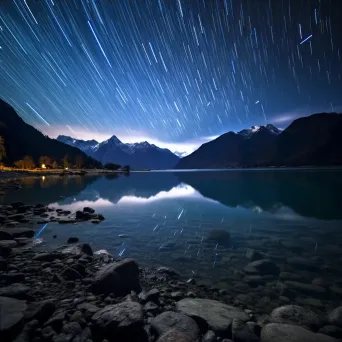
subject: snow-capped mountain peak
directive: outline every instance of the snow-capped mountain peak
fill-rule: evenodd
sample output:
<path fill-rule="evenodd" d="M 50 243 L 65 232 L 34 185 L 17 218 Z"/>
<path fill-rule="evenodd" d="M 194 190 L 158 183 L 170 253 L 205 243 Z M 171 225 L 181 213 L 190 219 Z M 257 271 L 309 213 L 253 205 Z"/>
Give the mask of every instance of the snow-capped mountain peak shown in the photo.
<path fill-rule="evenodd" d="M 251 128 L 242 130 L 241 131 L 237 133 L 247 138 L 248 138 L 257 132 L 261 131 L 262 130 L 266 130 L 273 134 L 277 135 L 281 133 L 282 131 L 282 130 L 276 127 L 271 124 L 266 124 L 268 125 L 260 126 L 252 126 Z"/>

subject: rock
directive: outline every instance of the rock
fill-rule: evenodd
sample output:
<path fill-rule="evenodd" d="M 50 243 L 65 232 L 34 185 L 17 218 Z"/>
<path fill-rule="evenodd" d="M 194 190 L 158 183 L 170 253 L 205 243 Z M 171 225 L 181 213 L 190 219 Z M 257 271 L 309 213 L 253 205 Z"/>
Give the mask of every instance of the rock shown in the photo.
<path fill-rule="evenodd" d="M 191 318 L 183 313 L 179 313 L 170 311 L 166 311 L 161 314 L 157 316 L 151 321 L 151 325 L 152 329 L 156 331 L 158 337 L 164 334 L 168 331 L 172 329 L 185 334 L 191 339 L 195 341 L 199 339 L 200 334 L 200 330 L 196 322 Z"/>
<path fill-rule="evenodd" d="M 80 333 L 82 334 L 77 335 L 73 340 L 73 342 L 88 342 L 92 341 L 92 336 L 91 331 L 89 327 L 87 327 Z"/>
<path fill-rule="evenodd" d="M 292 281 L 305 282 L 306 279 L 301 275 L 294 273 L 286 272 L 282 272 L 279 274 L 279 278 L 282 280 L 288 280 Z"/>
<path fill-rule="evenodd" d="M 248 284 L 253 286 L 256 285 L 261 285 L 274 279 L 274 276 L 270 275 L 248 275 L 244 277 L 244 282 L 248 283 Z"/>
<path fill-rule="evenodd" d="M 15 298 L 20 299 L 26 299 L 28 296 L 28 292 L 30 289 L 29 287 L 20 283 L 15 283 L 5 287 L 1 287 L 0 290 L 0 296 Z"/>
<path fill-rule="evenodd" d="M 119 304 L 111 305 L 105 307 L 94 314 L 91 319 L 95 336 L 101 336 L 120 341 L 134 341 L 134 338 L 143 335 L 143 311 L 141 305 L 135 302 L 127 301 Z"/>
<path fill-rule="evenodd" d="M 272 323 L 289 324 L 307 327 L 311 329 L 317 330 L 322 324 L 322 320 L 312 311 L 299 306 L 293 305 L 286 305 L 277 308 L 272 311 L 270 318 Z"/>
<path fill-rule="evenodd" d="M 130 259 L 125 259 L 105 266 L 96 273 L 92 285 L 92 289 L 95 294 L 103 294 L 107 295 L 113 293 L 118 296 L 122 296 L 130 293 L 132 290 L 139 293 L 141 289 L 139 281 L 139 269 L 137 264 L 134 260 Z"/>
<path fill-rule="evenodd" d="M 34 320 L 34 319 L 39 321 L 37 322 L 43 323 L 49 319 L 52 315 L 55 309 L 54 301 L 50 300 L 45 300 L 43 301 L 30 303 L 24 315 L 25 320 L 28 321 Z"/>
<path fill-rule="evenodd" d="M 15 240 L 1 240 L 0 243 L 0 256 L 5 257 L 9 256 L 12 251 L 12 248 L 19 246 Z"/>
<path fill-rule="evenodd" d="M 249 317 L 244 311 L 238 308 L 221 303 L 217 301 L 208 299 L 192 298 L 185 298 L 176 303 L 176 310 L 185 314 L 193 318 L 198 321 L 204 322 L 208 325 L 210 329 L 217 333 L 221 334 L 225 334 L 230 328 L 232 322 L 234 318 L 238 318 L 244 321 L 248 321 Z"/>
<path fill-rule="evenodd" d="M 342 288 L 340 287 L 335 286 L 331 286 L 330 288 L 329 286 L 329 289 L 331 293 L 340 297 L 342 296 Z"/>
<path fill-rule="evenodd" d="M 234 342 L 259 342 L 259 337 L 257 336 L 253 333 L 251 331 L 246 323 L 238 319 L 233 319 L 232 326 L 232 338 Z"/>
<path fill-rule="evenodd" d="M 0 230 L 0 240 L 13 240 L 13 238 L 12 234 L 11 234 L 8 232 L 4 230 Z"/>
<path fill-rule="evenodd" d="M 267 259 L 261 259 L 263 260 L 259 260 L 249 263 L 244 269 L 244 271 L 249 274 L 271 275 L 279 275 L 280 270 L 278 266 L 271 261 Z"/>
<path fill-rule="evenodd" d="M 0 256 L 0 271 L 2 271 L 6 269 L 7 267 L 7 261 L 5 260 Z"/>
<path fill-rule="evenodd" d="M 207 242 L 211 242 L 216 243 L 220 245 L 225 247 L 229 247 L 231 244 L 231 237 L 229 232 L 225 230 L 221 229 L 214 229 L 210 231 L 205 241 Z"/>
<path fill-rule="evenodd" d="M 65 279 L 74 281 L 73 280 L 81 279 L 82 277 L 82 275 L 73 268 L 69 267 L 70 268 L 66 268 L 61 274 L 61 276 Z"/>
<path fill-rule="evenodd" d="M 157 303 L 159 302 L 160 291 L 158 289 L 154 288 L 147 292 L 147 293 L 145 297 L 146 299 L 146 301 L 151 301 Z"/>
<path fill-rule="evenodd" d="M 91 219 L 92 217 L 92 215 L 90 213 L 81 211 L 76 211 L 76 219 L 79 220 L 85 221 Z"/>
<path fill-rule="evenodd" d="M 69 247 L 63 246 L 59 248 L 59 249 L 62 254 L 72 254 L 77 255 L 84 254 L 89 256 L 93 256 L 93 252 L 90 245 L 86 243 L 82 244 L 80 244 L 76 246 L 67 246 Z"/>
<path fill-rule="evenodd" d="M 309 270 L 312 271 L 316 271 L 319 267 L 315 261 L 307 258 L 297 257 L 286 258 L 287 265 L 288 264 L 295 268 L 307 271 Z"/>
<path fill-rule="evenodd" d="M 146 312 L 152 312 L 150 313 L 156 314 L 159 310 L 159 309 L 158 305 L 153 302 L 150 301 L 146 303 L 143 309 Z"/>
<path fill-rule="evenodd" d="M 93 208 L 88 207 L 84 207 L 83 210 L 83 212 L 92 214 L 96 212 L 95 211 Z"/>
<path fill-rule="evenodd" d="M 335 308 L 328 316 L 328 320 L 331 325 L 335 325 L 341 327 L 342 327 L 342 306 Z"/>
<path fill-rule="evenodd" d="M 317 334 L 310 331 L 301 327 L 287 324 L 282 324 L 270 323 L 263 328 L 261 332 L 261 342 L 323 342 L 337 342 L 337 340 L 329 336 L 321 334 Z"/>
<path fill-rule="evenodd" d="M 59 253 L 55 253 L 54 252 L 50 253 L 40 253 L 33 257 L 33 261 L 34 260 L 38 261 L 51 262 L 57 259 L 61 259 L 61 255 Z"/>
<path fill-rule="evenodd" d="M 342 338 L 342 328 L 339 327 L 334 325 L 327 325 L 323 327 L 318 331 L 321 334 L 329 335 L 329 336 L 340 339 Z"/>
<path fill-rule="evenodd" d="M 24 313 L 27 307 L 25 301 L 21 301 L 16 299 L 5 297 L 0 297 L 0 331 L 1 341 L 11 341 L 20 331 L 23 325 Z"/>
<path fill-rule="evenodd" d="M 6 284 L 20 283 L 21 282 L 25 280 L 25 274 L 23 273 L 10 272 L 6 274 L 1 274 L 0 276 L 0 280 Z"/>
<path fill-rule="evenodd" d="M 77 243 L 79 240 L 79 238 L 75 237 L 71 237 L 70 238 L 69 237 L 67 241 L 68 245 L 70 243 Z"/>
<path fill-rule="evenodd" d="M 215 342 L 216 340 L 216 336 L 214 332 L 210 330 L 203 336 L 203 337 L 201 341 L 202 342 Z"/>
<path fill-rule="evenodd" d="M 11 203 L 11 207 L 14 209 L 18 209 L 20 207 L 26 205 L 24 203 L 17 201 L 19 202 L 15 202 Z"/>
<path fill-rule="evenodd" d="M 44 326 L 51 326 L 57 331 L 58 331 L 62 328 L 66 313 L 64 312 L 57 312 L 59 313 L 55 313 L 47 322 L 45 322 Z"/>
<path fill-rule="evenodd" d="M 191 340 L 187 335 L 176 330 L 173 329 L 168 331 L 157 340 L 157 342 L 195 342 L 195 340 Z"/>
<path fill-rule="evenodd" d="M 171 268 L 165 267 L 159 267 L 157 270 L 157 272 L 163 274 L 173 277 L 179 277 L 180 275 L 177 271 Z"/>
<path fill-rule="evenodd" d="M 82 244 L 79 245 L 81 252 L 81 253 L 91 256 L 93 256 L 93 252 L 90 245 L 86 243 Z"/>
<path fill-rule="evenodd" d="M 313 284 L 308 284 L 292 281 L 285 281 L 284 283 L 290 288 L 294 290 L 299 291 L 306 294 L 310 294 L 321 295 L 326 293 L 326 289 L 320 286 L 312 285 Z"/>
<path fill-rule="evenodd" d="M 71 335 L 73 337 L 78 335 L 82 333 L 82 329 L 79 323 L 77 322 L 71 322 L 63 326 L 62 330 L 62 334 L 63 333 L 67 335 Z"/>
<path fill-rule="evenodd" d="M 10 233 L 13 237 L 14 238 L 18 238 L 22 237 L 31 238 L 34 236 L 34 231 L 33 229 L 16 227 L 16 228 L 5 229 L 1 229 L 5 232 Z"/>
<path fill-rule="evenodd" d="M 267 255 L 265 253 L 261 253 L 253 249 L 247 249 L 246 254 L 246 258 L 253 262 L 254 261 L 265 259 L 267 258 Z"/>
<path fill-rule="evenodd" d="M 84 311 L 88 313 L 93 314 L 97 312 L 97 311 L 101 309 L 95 305 L 94 305 L 90 303 L 81 303 L 83 304 L 79 304 L 77 307 L 78 310 Z"/>

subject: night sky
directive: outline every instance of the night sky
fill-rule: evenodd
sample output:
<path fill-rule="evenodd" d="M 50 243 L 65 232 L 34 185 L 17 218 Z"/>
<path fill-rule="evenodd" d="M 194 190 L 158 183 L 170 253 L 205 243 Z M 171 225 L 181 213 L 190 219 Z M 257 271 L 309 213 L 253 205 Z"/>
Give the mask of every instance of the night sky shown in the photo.
<path fill-rule="evenodd" d="M 0 97 L 9 102 L 27 122 L 53 137 L 62 134 L 83 138 L 103 139 L 115 134 L 125 142 L 148 140 L 173 149 L 191 150 L 201 142 L 230 130 L 237 130 L 257 124 L 273 123 L 280 127 L 286 127 L 294 118 L 322 111 L 341 111 L 342 107 L 342 50 L 342 0 L 93 0 L 5 0 L 0 2 Z"/>

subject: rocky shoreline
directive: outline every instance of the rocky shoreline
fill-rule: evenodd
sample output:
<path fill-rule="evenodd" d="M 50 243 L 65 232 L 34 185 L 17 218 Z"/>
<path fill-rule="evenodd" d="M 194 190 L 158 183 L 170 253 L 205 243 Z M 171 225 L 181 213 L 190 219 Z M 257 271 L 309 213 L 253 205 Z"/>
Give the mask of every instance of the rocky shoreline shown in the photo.
<path fill-rule="evenodd" d="M 196 285 L 194 280 L 182 281 L 175 270 L 163 266 L 158 269 L 140 268 L 134 260 L 115 258 L 107 254 L 98 254 L 93 252 L 89 244 L 64 245 L 53 251 L 38 251 L 31 248 L 12 249 L 9 255 L 0 259 L 0 331 L 1 341 L 86 341 L 191 342 L 238 341 L 236 342 L 307 341 L 332 342 L 342 337 L 342 307 L 337 307 L 326 315 L 320 316 L 308 309 L 294 305 L 287 305 L 276 308 L 271 313 L 257 314 L 243 305 L 225 297 L 225 291 Z"/>
<path fill-rule="evenodd" d="M 304 282 L 299 273 L 291 272 L 297 267 L 314 270 L 317 278 L 317 264 L 323 265 L 321 259 L 293 257 L 287 258 L 285 265 L 261 251 L 249 249 L 244 257 L 248 263 L 238 274 L 244 286 L 229 289 L 215 288 L 199 283 L 197 278 L 183 279 L 176 270 L 168 267 L 151 268 L 139 267 L 136 261 L 93 251 L 89 243 L 77 244 L 78 237 L 69 237 L 68 244 L 51 251 L 44 251 L 34 245 L 38 232 L 33 225 L 38 222 L 42 225 L 51 222 L 68 223 L 90 221 L 96 224 L 105 218 L 87 207 L 74 213 L 48 207 L 41 204 L 32 205 L 16 202 L 0 206 L 0 340 L 22 342 L 37 341 L 83 341 L 192 342 L 258 342 L 307 342 L 311 341 L 332 342 L 342 338 L 342 308 L 340 287 L 334 286 L 324 279 L 316 278 L 310 283 Z M 229 232 L 216 230 L 216 236 L 212 235 L 213 241 L 230 242 Z M 21 186 L 16 180 L 2 184 L 3 191 L 12 191 Z"/>

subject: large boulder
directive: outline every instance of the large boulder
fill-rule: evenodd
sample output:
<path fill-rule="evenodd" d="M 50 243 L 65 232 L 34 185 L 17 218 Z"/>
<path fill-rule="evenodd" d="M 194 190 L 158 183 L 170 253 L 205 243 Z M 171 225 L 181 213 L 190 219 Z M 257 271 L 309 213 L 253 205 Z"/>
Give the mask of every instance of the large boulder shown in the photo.
<path fill-rule="evenodd" d="M 307 294 L 312 295 L 310 294 L 317 295 L 323 295 L 327 292 L 325 288 L 317 285 L 302 283 L 295 281 L 285 281 L 284 283 L 291 289 Z"/>
<path fill-rule="evenodd" d="M 125 259 L 105 266 L 96 273 L 92 285 L 92 289 L 95 294 L 108 294 L 113 293 L 118 296 L 122 296 L 128 294 L 133 290 L 139 293 L 141 289 L 139 281 L 139 269 L 137 264 L 134 260 L 130 259 Z"/>
<path fill-rule="evenodd" d="M 119 304 L 110 305 L 96 312 L 91 319 L 93 326 L 94 337 L 98 339 L 105 337 L 110 339 L 114 338 L 119 341 L 134 341 L 134 338 L 139 341 L 139 337 L 144 333 L 143 326 L 143 311 L 142 307 L 138 302 L 127 301 Z"/>
<path fill-rule="evenodd" d="M 236 318 L 246 322 L 249 320 L 249 316 L 242 310 L 236 307 L 227 305 L 217 301 L 208 299 L 194 298 L 185 298 L 176 303 L 176 307 L 177 311 L 181 312 L 193 318 L 201 324 L 206 324 L 212 330 L 220 334 L 226 334 L 230 331 L 232 322 L 234 318 Z"/>
<path fill-rule="evenodd" d="M 193 340 L 198 340 L 200 335 L 200 330 L 196 322 L 191 318 L 183 313 L 179 313 L 170 311 L 166 311 L 161 314 L 157 316 L 151 321 L 151 325 L 152 329 L 156 331 L 157 335 L 160 336 L 164 334 L 169 330 L 174 329 L 179 332 L 183 333 Z"/>
<path fill-rule="evenodd" d="M 188 335 L 178 331 L 175 329 L 173 329 L 168 331 L 160 337 L 157 341 L 158 342 L 194 342 L 197 340 L 194 340 L 190 339 Z"/>
<path fill-rule="evenodd" d="M 336 339 L 326 335 L 314 333 L 308 330 L 301 327 L 287 324 L 282 324 L 270 323 L 265 326 L 262 330 L 261 335 L 261 342 L 323 342 L 337 342 Z"/>
<path fill-rule="evenodd" d="M 234 342 L 259 342 L 259 337 L 251 331 L 248 325 L 244 322 L 238 319 L 234 319 L 232 323 L 232 337 Z"/>
<path fill-rule="evenodd" d="M 14 248 L 18 246 L 18 243 L 14 240 L 0 240 L 0 256 L 5 257 L 9 256 L 12 251 L 12 248 Z"/>
<path fill-rule="evenodd" d="M 270 316 L 271 322 L 273 323 L 288 324 L 301 326 L 316 330 L 320 327 L 323 323 L 319 316 L 312 311 L 308 309 L 299 306 L 293 305 L 286 305 L 277 308 L 273 310 Z"/>
<path fill-rule="evenodd" d="M 260 259 L 262 260 L 257 260 L 248 264 L 244 269 L 246 273 L 250 274 L 269 275 L 279 275 L 280 270 L 278 266 L 271 261 L 267 259 Z"/>
<path fill-rule="evenodd" d="M 14 228 L 7 228 L 2 229 L 2 231 L 10 234 L 15 238 L 25 237 L 28 238 L 32 238 L 34 235 L 34 229 L 16 227 Z"/>
<path fill-rule="evenodd" d="M 23 325 L 24 313 L 27 307 L 26 302 L 11 298 L 5 297 L 0 297 L 0 331 L 1 341 L 4 342 L 8 341 L 12 341 L 15 336 L 19 333 Z"/>
<path fill-rule="evenodd" d="M 54 301 L 50 300 L 45 300 L 43 301 L 30 303 L 24 315 L 26 321 L 30 321 L 35 319 L 42 323 L 48 320 L 52 315 L 55 309 Z"/>
<path fill-rule="evenodd" d="M 30 296 L 28 294 L 28 293 L 30 289 L 29 287 L 23 284 L 19 283 L 14 283 L 10 285 L 5 287 L 1 287 L 0 290 L 0 296 L 9 297 L 19 299 L 25 299 Z"/>

